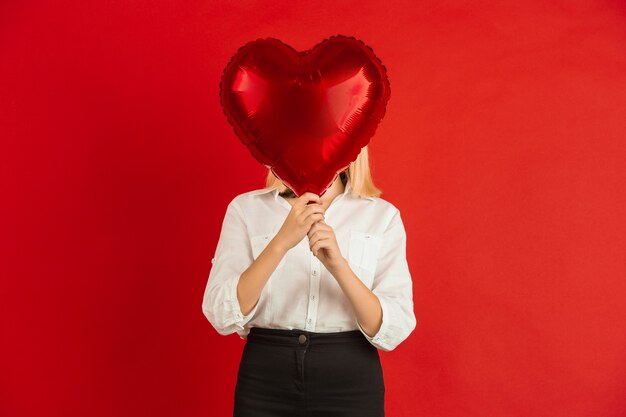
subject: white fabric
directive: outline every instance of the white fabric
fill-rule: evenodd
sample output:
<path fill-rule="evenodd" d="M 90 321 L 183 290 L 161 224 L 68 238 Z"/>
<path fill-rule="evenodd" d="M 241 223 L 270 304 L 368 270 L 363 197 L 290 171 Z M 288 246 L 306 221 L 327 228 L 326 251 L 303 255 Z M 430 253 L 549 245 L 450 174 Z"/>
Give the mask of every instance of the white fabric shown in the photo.
<path fill-rule="evenodd" d="M 355 273 L 380 300 L 383 314 L 382 325 L 376 336 L 369 337 L 363 330 L 357 320 L 352 306 L 335 279 L 309 249 L 307 236 L 286 254 L 268 280 L 254 309 L 246 317 L 242 314 L 237 297 L 236 289 L 239 278 L 277 232 L 291 209 L 291 205 L 273 189 L 260 189 L 237 195 L 228 205 L 203 298 L 202 309 L 205 316 L 220 335 L 237 333 L 242 339 L 246 338 L 251 327 L 265 327 L 283 329 L 298 329 L 316 332 L 331 332 L 360 330 L 371 344 L 384 351 L 391 351 L 407 338 L 417 325 L 413 309 L 412 282 L 406 259 L 406 234 L 399 210 L 383 198 L 360 198 L 349 195 L 351 188 L 348 182 L 344 192 L 335 198 L 325 212 L 325 222 L 333 228 L 341 251 Z"/>

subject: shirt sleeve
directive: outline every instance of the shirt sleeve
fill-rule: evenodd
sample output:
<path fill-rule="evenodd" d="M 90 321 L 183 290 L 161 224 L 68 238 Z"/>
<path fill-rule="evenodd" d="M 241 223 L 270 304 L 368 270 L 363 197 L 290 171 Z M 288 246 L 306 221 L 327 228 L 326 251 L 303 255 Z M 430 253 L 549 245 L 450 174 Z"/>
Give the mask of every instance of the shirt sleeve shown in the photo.
<path fill-rule="evenodd" d="M 226 335 L 237 332 L 241 334 L 244 329 L 244 325 L 252 319 L 257 311 L 259 303 L 257 302 L 249 315 L 243 316 L 237 296 L 237 285 L 241 275 L 253 261 L 252 252 L 248 238 L 247 228 L 241 210 L 233 200 L 227 207 L 220 234 L 204 294 L 202 305 L 202 312 L 219 334 Z"/>
<path fill-rule="evenodd" d="M 394 349 L 409 336 L 416 326 L 416 320 L 413 309 L 413 296 L 412 281 L 406 258 L 406 233 L 399 211 L 397 209 L 384 233 L 372 288 L 372 292 L 378 297 L 382 308 L 382 323 L 378 332 L 373 337 L 367 336 L 357 319 L 357 326 L 371 344 L 384 351 L 390 351 Z"/>

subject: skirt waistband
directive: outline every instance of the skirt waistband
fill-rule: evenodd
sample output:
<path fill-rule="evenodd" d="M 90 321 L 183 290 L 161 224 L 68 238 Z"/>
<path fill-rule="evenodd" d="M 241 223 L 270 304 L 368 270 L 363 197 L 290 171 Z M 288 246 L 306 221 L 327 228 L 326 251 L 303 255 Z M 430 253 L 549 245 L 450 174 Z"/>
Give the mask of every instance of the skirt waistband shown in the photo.
<path fill-rule="evenodd" d="M 257 327 L 251 327 L 247 339 L 250 342 L 254 342 L 276 344 L 291 346 L 299 346 L 315 344 L 357 343 L 368 342 L 360 330 L 354 330 L 322 333 L 296 329 L 280 329 Z"/>

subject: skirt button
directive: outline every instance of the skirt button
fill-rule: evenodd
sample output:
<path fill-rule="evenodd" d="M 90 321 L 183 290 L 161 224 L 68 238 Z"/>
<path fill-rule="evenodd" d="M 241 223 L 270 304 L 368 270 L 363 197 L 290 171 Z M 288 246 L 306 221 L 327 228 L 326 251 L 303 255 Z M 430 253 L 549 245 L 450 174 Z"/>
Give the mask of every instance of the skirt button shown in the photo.
<path fill-rule="evenodd" d="M 299 343 L 303 344 L 305 343 L 307 339 L 306 335 L 302 334 L 300 334 L 298 339 Z"/>

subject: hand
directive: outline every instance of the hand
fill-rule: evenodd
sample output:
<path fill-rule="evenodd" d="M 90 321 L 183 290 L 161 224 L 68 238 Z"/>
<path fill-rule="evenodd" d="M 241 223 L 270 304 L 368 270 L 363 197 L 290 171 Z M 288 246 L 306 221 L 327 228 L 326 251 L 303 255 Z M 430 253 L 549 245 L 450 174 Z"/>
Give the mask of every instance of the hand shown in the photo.
<path fill-rule="evenodd" d="M 306 192 L 297 198 L 288 215 L 275 238 L 278 244 L 282 246 L 286 251 L 292 248 L 300 242 L 310 229 L 314 222 L 322 220 L 325 209 L 322 205 L 321 198 L 315 194 L 310 192 Z M 314 203 L 307 205 L 308 201 L 316 201 Z"/>
<path fill-rule="evenodd" d="M 321 220 L 314 223 L 307 234 L 309 238 L 309 245 L 312 252 L 332 274 L 345 263 L 347 262 L 341 253 L 332 227 L 326 224 L 324 220 Z"/>

